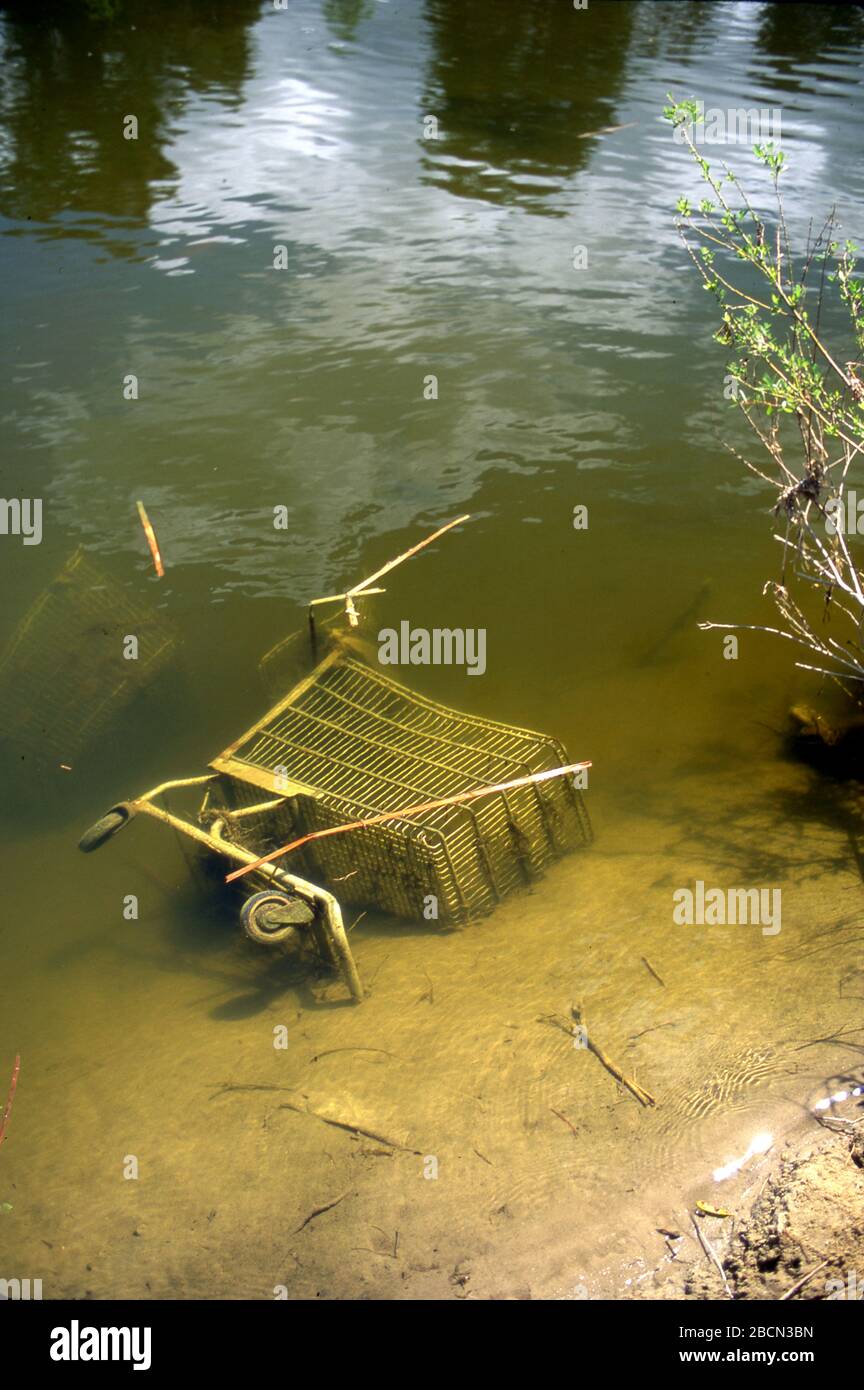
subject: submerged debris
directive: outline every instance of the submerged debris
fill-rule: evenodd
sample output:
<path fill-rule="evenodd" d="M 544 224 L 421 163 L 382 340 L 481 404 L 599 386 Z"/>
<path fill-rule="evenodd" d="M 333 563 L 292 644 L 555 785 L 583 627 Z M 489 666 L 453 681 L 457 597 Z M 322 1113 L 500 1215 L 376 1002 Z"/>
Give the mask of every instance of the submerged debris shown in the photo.
<path fill-rule="evenodd" d="M 23 616 L 0 659 L 0 725 L 5 761 L 25 777 L 56 778 L 57 770 L 71 771 L 117 713 L 158 674 L 170 659 L 177 640 L 173 628 L 146 603 L 131 599 L 79 549 Z"/>
<path fill-rule="evenodd" d="M 588 1031 L 583 1012 L 580 1006 L 574 1004 L 571 1008 L 571 1015 L 577 1027 L 581 1029 L 585 1047 L 593 1054 L 618 1082 L 622 1085 L 645 1107 L 653 1107 L 657 1104 L 655 1097 L 633 1079 L 626 1076 L 623 1072 L 592 1039 Z"/>
<path fill-rule="evenodd" d="M 165 572 L 156 536 L 143 502 L 139 500 L 136 504 L 139 516 L 153 560 L 156 573 L 159 578 L 164 577 Z"/>
<path fill-rule="evenodd" d="M 20 1071 L 20 1055 L 16 1055 L 6 1104 L 0 1125 L 0 1146 L 6 1137 Z"/>

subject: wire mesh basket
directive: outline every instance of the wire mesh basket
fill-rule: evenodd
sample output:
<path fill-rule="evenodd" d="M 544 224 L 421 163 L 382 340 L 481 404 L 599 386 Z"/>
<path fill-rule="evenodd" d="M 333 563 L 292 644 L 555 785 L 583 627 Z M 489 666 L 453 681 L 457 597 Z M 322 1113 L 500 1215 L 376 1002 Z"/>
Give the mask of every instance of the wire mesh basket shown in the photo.
<path fill-rule="evenodd" d="M 225 777 L 226 796 L 236 809 L 260 802 L 261 788 L 287 799 L 279 809 L 243 819 L 243 833 L 260 853 L 304 834 L 546 770 L 567 763 L 566 753 L 556 739 L 459 712 L 410 691 L 359 660 L 337 649 L 262 719 L 210 764 Z M 452 806 L 312 842 L 291 856 L 291 870 L 332 885 L 344 903 L 376 906 L 397 916 L 419 919 L 433 894 L 439 922 L 460 923 L 491 910 L 508 892 L 535 879 L 551 859 L 591 840 L 590 824 L 582 797 L 569 776 L 490 795 L 470 805 Z"/>
<path fill-rule="evenodd" d="M 15 630 L 0 659 L 0 745 L 6 759 L 13 759 L 25 775 L 44 774 L 76 759 L 97 740 L 114 714 L 156 677 L 171 656 L 177 640 L 171 626 L 144 603 L 132 599 L 78 549 L 31 607 Z M 132 633 L 138 641 L 137 660 L 124 659 L 124 636 Z"/>

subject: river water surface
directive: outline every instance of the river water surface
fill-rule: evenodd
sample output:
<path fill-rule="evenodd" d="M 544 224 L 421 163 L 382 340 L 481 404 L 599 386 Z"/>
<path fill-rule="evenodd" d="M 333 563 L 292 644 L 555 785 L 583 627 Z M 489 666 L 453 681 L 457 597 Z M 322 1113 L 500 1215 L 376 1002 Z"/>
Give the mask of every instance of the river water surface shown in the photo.
<path fill-rule="evenodd" d="M 4 640 L 79 545 L 126 597 L 151 603 L 179 632 L 179 659 L 143 702 L 119 708 L 92 751 L 60 759 L 45 797 L 3 797 L 0 1070 L 23 1059 L 9 1134 L 0 1156 L 0 1272 L 43 1278 L 46 1297 L 321 1297 L 570 1297 L 644 1289 L 666 1249 L 655 1228 L 685 1222 L 688 1202 L 719 1199 L 711 1174 L 767 1129 L 781 1142 L 807 1122 L 804 1108 L 860 1057 L 851 1047 L 803 1045 L 861 1021 L 860 890 L 847 803 L 784 753 L 781 735 L 790 702 L 820 695 L 781 642 L 747 633 L 735 662 L 698 620 L 772 622 L 761 584 L 776 572 L 769 497 L 728 450 L 750 444 L 726 400 L 713 311 L 674 232 L 674 203 L 699 185 L 661 115 L 668 91 L 715 106 L 782 110 L 786 205 L 797 237 L 835 204 L 846 236 L 864 221 L 862 17 L 854 7 L 754 4 L 593 3 L 581 13 L 563 0 L 291 0 L 288 5 L 129 0 L 110 24 L 75 19 L 76 7 L 0 6 L 0 252 L 3 258 L 3 495 L 43 499 L 42 544 L 0 536 Z M 197 898 L 171 832 L 138 822 L 93 858 L 76 852 L 79 833 L 111 803 L 171 776 L 192 776 L 267 707 L 257 661 L 303 622 L 310 599 L 343 590 L 460 513 L 472 519 L 394 573 L 364 609 L 365 636 L 397 624 L 487 630 L 483 678 L 449 666 L 402 673 L 419 690 L 459 708 L 553 734 L 593 766 L 588 797 L 597 842 L 461 933 L 366 916 L 351 937 L 371 997 L 361 1007 L 243 942 L 230 911 Z M 674 926 L 672 892 L 695 883 L 782 889 L 782 929 Z M 604 1049 L 659 1102 L 646 1111 L 555 1025 L 578 1000 Z M 142 498 L 158 534 L 166 575 L 156 578 L 134 505 Z M 718 149 L 764 197 L 748 143 Z M 284 1101 L 388 1138 L 383 1144 L 284 1106 Z M 89 712 L 72 704 L 69 738 Z M 58 719 L 47 677 L 44 720 Z"/>

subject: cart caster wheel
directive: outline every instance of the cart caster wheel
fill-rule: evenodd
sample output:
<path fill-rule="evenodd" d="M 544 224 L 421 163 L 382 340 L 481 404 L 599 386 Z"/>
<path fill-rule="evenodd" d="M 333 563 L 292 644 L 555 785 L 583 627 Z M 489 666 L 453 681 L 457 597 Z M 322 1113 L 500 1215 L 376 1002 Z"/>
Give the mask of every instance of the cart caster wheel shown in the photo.
<path fill-rule="evenodd" d="M 299 942 L 302 929 L 309 926 L 314 918 L 314 911 L 305 900 L 298 896 L 271 890 L 265 890 L 252 896 L 245 901 L 240 911 L 241 923 L 246 934 L 253 940 L 261 944 L 276 945 Z"/>
<path fill-rule="evenodd" d="M 128 821 L 133 813 L 127 807 L 119 806 L 114 808 L 88 829 L 79 841 L 78 848 L 83 852 L 88 853 L 97 849 L 120 830 Z"/>

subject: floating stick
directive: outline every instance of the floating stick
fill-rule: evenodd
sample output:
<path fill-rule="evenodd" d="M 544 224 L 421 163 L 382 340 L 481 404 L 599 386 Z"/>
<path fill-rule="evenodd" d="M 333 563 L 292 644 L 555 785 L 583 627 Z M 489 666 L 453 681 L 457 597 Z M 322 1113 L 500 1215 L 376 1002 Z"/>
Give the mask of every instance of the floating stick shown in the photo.
<path fill-rule="evenodd" d="M 327 602 L 344 600 L 346 605 L 345 609 L 351 627 L 358 627 L 359 617 L 353 600 L 356 596 L 387 592 L 380 588 L 373 589 L 369 587 L 378 579 L 433 542 L 455 526 L 470 519 L 470 514 L 465 514 L 452 520 L 406 551 L 388 562 L 372 575 L 341 594 L 328 596 L 310 601 L 309 609 L 310 634 L 313 650 L 315 649 L 315 629 L 313 609 L 316 605 Z"/>
<path fill-rule="evenodd" d="M 326 596 L 309 601 L 311 607 L 330 602 L 343 601 L 350 597 L 349 592 Z M 384 588 L 377 587 L 363 591 L 367 594 L 378 594 L 387 592 Z"/>
<path fill-rule="evenodd" d="M 143 502 L 139 500 L 136 504 L 141 522 L 151 553 L 158 578 L 163 577 L 165 572 L 161 557 L 157 540 Z"/>
<path fill-rule="evenodd" d="M 587 139 L 612 133 L 634 126 L 638 122 L 628 122 L 623 124 L 603 127 L 593 131 L 580 133 L 577 138 Z"/>
<path fill-rule="evenodd" d="M 405 819 L 429 811 L 454 805 L 573 773 L 592 766 L 591 761 L 583 761 L 533 774 L 492 786 L 476 788 L 446 797 L 414 805 L 361 820 L 311 832 L 226 875 L 225 882 L 229 883 L 282 856 L 314 840 L 394 820 Z"/>
<path fill-rule="evenodd" d="M 470 519 L 470 514 L 465 514 L 450 521 L 429 536 L 387 563 L 372 575 L 347 591 L 349 597 L 355 596 L 368 589 L 370 585 L 394 568 L 433 542 L 455 526 Z"/>
<path fill-rule="evenodd" d="M 0 1146 L 5 1139 L 17 1085 L 18 1077 L 20 1070 L 20 1055 L 16 1055 L 10 1086 L 5 1109 L 0 1127 Z"/>

